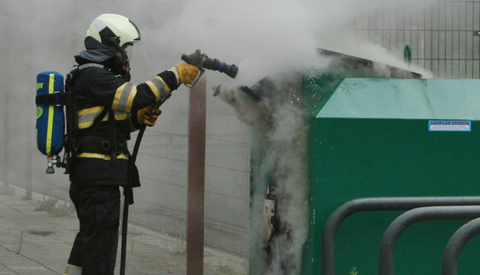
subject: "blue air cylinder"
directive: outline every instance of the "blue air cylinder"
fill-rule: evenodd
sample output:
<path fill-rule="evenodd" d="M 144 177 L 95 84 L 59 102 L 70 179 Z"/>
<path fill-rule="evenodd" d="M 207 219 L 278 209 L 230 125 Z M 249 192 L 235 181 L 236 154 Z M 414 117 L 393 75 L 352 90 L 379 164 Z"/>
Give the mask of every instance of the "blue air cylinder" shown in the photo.
<path fill-rule="evenodd" d="M 53 164 L 59 163 L 60 159 L 58 155 L 64 146 L 65 126 L 64 109 L 61 100 L 61 95 L 64 94 L 64 77 L 60 73 L 52 71 L 39 73 L 37 76 L 36 95 L 36 106 L 37 112 L 36 127 L 37 147 L 39 151 L 48 157 L 48 162 L 47 173 L 54 173 Z"/>

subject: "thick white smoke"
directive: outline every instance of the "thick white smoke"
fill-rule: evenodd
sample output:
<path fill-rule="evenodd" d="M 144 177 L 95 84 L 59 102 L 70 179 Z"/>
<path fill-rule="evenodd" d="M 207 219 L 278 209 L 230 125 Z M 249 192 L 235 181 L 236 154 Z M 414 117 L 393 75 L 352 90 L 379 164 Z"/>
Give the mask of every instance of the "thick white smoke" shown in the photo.
<path fill-rule="evenodd" d="M 314 34 L 318 25 L 315 16 L 299 1 L 282 0 L 278 1 L 264 1 L 200 0 L 185 2 L 184 9 L 178 18 L 170 21 L 157 32 L 162 40 L 162 46 L 176 51 L 173 55 L 178 55 L 182 53 L 190 53 L 199 48 L 211 57 L 215 57 L 228 63 L 234 63 L 240 67 L 236 82 L 245 85 L 250 85 L 264 77 L 282 71 L 316 65 L 316 52 L 317 42 Z"/>
<path fill-rule="evenodd" d="M 321 68 L 327 64 L 328 60 L 319 59 L 317 53 L 319 47 L 369 59 L 382 63 L 403 68 L 408 68 L 429 75 L 421 69 L 409 67 L 403 62 L 401 56 L 395 57 L 385 49 L 366 40 L 354 38 L 352 30 L 348 28 L 354 20 L 368 16 L 375 9 L 387 10 L 402 7 L 404 11 L 409 1 L 413 5 L 415 1 L 361 0 L 321 1 L 266 0 L 262 1 L 204 0 L 186 1 L 179 17 L 171 20 L 157 31 L 162 40 L 162 46 L 174 56 L 195 51 L 197 48 L 210 55 L 226 62 L 239 65 L 239 74 L 235 80 L 225 79 L 229 87 L 244 85 L 250 86 L 262 78 L 279 73 L 313 68 Z M 263 233 L 265 229 L 262 216 L 267 183 L 272 177 L 276 179 L 277 212 L 288 231 L 272 242 L 273 256 L 269 265 L 256 262 L 250 270 L 256 274 L 299 274 L 301 270 L 301 258 L 302 248 L 308 232 L 308 188 L 305 158 L 306 152 L 305 120 L 304 111 L 293 105 L 285 103 L 272 114 L 276 124 L 271 128 L 262 129 L 262 123 L 255 120 L 256 110 L 250 108 L 244 97 L 238 97 L 226 89 L 222 97 L 234 105 L 243 120 L 249 122 L 259 130 L 264 139 L 262 144 L 265 155 L 259 171 L 252 201 L 251 253 L 262 256 Z M 279 98 L 292 91 L 283 91 L 277 95 Z"/>
<path fill-rule="evenodd" d="M 240 71 L 234 83 L 244 85 L 251 85 L 263 77 L 280 72 L 322 65 L 316 57 L 316 48 L 326 46 L 338 50 L 344 50 L 354 55 L 372 57 L 368 41 L 352 41 L 352 35 L 346 27 L 355 20 L 368 16 L 374 9 L 393 10 L 400 7 L 404 10 L 411 5 L 412 13 L 419 7 L 417 1 L 377 0 L 341 0 L 337 1 L 325 0 L 265 0 L 261 1 L 251 0 L 194 0 L 185 2 L 179 16 L 171 18 L 160 27 L 152 29 L 148 35 L 159 38 L 158 50 L 168 56 L 179 56 L 183 53 L 191 53 L 198 48 L 210 56 L 240 66 Z M 383 50 L 378 45 L 376 61 L 380 61 L 401 63 Z M 426 0 L 426 2 L 433 2 L 437 0 Z"/>
<path fill-rule="evenodd" d="M 327 62 L 317 59 L 316 48 L 322 47 L 375 60 L 384 63 L 400 66 L 402 62 L 385 49 L 366 40 L 362 41 L 353 38 L 347 26 L 353 21 L 367 16 L 373 9 L 404 9 L 411 4 L 413 14 L 417 0 L 208 0 L 141 0 L 120 2 L 107 0 L 97 1 L 89 0 L 79 1 L 46 0 L 38 1 L 17 0 L 13 1 L 3 1 L 0 20 L 3 24 L 1 45 L 4 52 L 1 78 L 4 88 L 2 99 L 4 103 L 2 126 L 4 177 L 12 182 L 25 181 L 13 167 L 25 167 L 23 157 L 26 144 L 33 144 L 34 137 L 32 121 L 35 116 L 33 107 L 20 114 L 21 124 L 18 120 L 18 110 L 25 110 L 26 102 L 32 102 L 34 77 L 39 71 L 56 70 L 66 74 L 74 63 L 73 56 L 83 49 L 83 37 L 91 21 L 100 14 L 112 12 L 127 16 L 138 25 L 142 32 L 142 45 L 135 46 L 132 64 L 134 82 L 145 81 L 180 61 L 180 55 L 200 49 L 210 56 L 239 66 L 239 73 L 235 81 L 225 77 L 221 80 L 231 85 L 251 85 L 264 77 L 281 72 L 322 66 Z M 294 244 L 284 250 L 287 255 L 292 255 L 297 267 L 301 265 L 301 247 L 307 232 L 304 200 L 306 196 L 304 152 L 305 141 L 301 131 L 304 122 L 301 110 L 287 107 L 273 115 L 279 124 L 268 140 L 274 145 L 268 153 L 272 162 L 276 161 L 281 152 L 280 172 L 295 171 L 282 178 L 282 191 L 289 194 L 290 209 L 279 208 L 294 228 Z M 65 188 L 64 178 L 58 178 L 58 186 Z M 44 172 L 43 163 L 34 171 L 39 174 Z M 265 163 L 265 169 L 271 169 L 272 163 Z M 284 151 L 281 145 L 291 146 Z M 29 131 L 18 126 L 23 124 Z M 437 0 L 423 0 L 423 3 Z M 248 113 L 248 106 L 242 110 Z M 264 199 L 260 196 L 252 199 Z"/>

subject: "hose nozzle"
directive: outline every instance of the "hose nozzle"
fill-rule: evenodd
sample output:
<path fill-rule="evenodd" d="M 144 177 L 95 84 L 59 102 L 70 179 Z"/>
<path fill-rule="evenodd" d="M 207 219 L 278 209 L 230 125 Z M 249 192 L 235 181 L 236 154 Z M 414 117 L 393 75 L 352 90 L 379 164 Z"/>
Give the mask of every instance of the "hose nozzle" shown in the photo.
<path fill-rule="evenodd" d="M 235 78 L 238 72 L 238 68 L 235 64 L 230 65 L 223 62 L 215 58 L 214 59 L 210 58 L 205 54 L 202 54 L 198 48 L 194 53 L 187 55 L 182 53 L 181 59 L 187 63 L 198 67 L 201 69 L 207 69 L 217 71 L 224 73 L 230 77 Z"/>

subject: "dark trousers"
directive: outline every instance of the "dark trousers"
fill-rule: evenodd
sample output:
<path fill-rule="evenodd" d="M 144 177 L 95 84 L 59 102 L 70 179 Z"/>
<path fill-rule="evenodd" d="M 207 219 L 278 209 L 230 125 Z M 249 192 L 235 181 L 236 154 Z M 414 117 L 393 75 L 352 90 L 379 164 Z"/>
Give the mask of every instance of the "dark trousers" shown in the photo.
<path fill-rule="evenodd" d="M 119 186 L 97 185 L 88 185 L 84 183 L 78 183 L 72 182 L 70 188 L 70 197 L 74 204 L 80 224 L 80 229 L 75 239 L 68 262 L 68 264 L 78 266 L 82 268 L 82 274 L 95 275 L 113 275 L 115 267 L 118 243 L 118 237 L 120 213 L 120 193 Z"/>

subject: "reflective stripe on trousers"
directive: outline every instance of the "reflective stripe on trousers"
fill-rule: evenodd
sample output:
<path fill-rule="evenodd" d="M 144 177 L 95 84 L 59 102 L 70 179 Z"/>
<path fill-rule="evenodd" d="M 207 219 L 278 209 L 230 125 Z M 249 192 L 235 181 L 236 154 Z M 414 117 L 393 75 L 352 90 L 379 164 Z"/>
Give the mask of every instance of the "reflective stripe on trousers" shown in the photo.
<path fill-rule="evenodd" d="M 82 275 L 82 269 L 81 267 L 68 264 L 67 265 L 64 275 Z"/>

